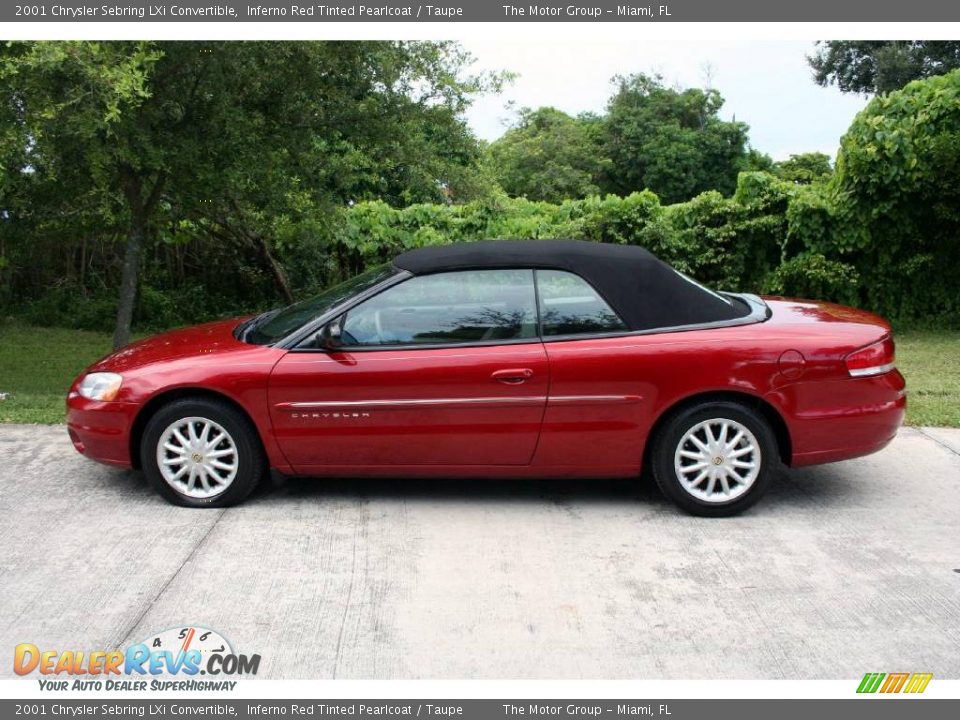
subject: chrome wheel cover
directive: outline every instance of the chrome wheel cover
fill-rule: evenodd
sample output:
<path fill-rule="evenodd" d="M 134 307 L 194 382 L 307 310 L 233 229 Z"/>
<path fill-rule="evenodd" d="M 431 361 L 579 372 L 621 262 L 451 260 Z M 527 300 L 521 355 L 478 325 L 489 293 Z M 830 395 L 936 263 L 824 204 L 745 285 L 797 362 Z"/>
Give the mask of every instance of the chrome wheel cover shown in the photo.
<path fill-rule="evenodd" d="M 754 434 L 741 423 L 727 418 L 713 418 L 699 423 L 690 428 L 679 441 L 675 453 L 674 464 L 676 475 L 682 488 L 690 495 L 700 501 L 713 504 L 729 502 L 745 494 L 755 482 L 759 474 L 762 460 L 760 446 Z"/>
<path fill-rule="evenodd" d="M 225 428 L 210 419 L 199 417 L 186 417 L 172 423 L 161 433 L 156 452 L 157 465 L 165 481 L 180 494 L 195 499 L 207 499 L 225 492 L 236 478 L 239 462 L 235 441 Z"/>

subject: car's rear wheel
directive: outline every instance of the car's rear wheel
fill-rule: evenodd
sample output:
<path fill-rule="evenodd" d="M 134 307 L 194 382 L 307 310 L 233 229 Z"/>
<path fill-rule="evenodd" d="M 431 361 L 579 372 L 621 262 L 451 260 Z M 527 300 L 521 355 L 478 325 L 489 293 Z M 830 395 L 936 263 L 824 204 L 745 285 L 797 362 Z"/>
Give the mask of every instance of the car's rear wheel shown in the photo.
<path fill-rule="evenodd" d="M 696 515 L 717 517 L 734 515 L 753 505 L 766 491 L 779 464 L 776 439 L 769 425 L 761 415 L 745 405 L 727 401 L 705 403 L 686 408 L 669 417 L 653 438 L 650 458 L 654 479 L 664 494 L 682 508 Z"/>
<path fill-rule="evenodd" d="M 148 422 L 141 443 L 141 458 L 145 474 L 159 494 L 174 504 L 191 507 L 227 507 L 238 503 L 247 497 L 259 482 L 264 472 L 264 454 L 255 430 L 247 418 L 227 403 L 204 398 L 177 400 L 161 408 Z"/>

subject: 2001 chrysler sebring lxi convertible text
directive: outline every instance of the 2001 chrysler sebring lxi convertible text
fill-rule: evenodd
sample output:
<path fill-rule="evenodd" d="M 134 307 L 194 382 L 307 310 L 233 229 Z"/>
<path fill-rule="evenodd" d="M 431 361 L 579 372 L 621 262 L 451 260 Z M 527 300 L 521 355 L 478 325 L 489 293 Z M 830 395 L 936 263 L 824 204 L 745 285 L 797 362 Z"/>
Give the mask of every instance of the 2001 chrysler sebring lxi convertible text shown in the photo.
<path fill-rule="evenodd" d="M 282 473 L 314 476 L 461 477 L 636 477 L 647 466 L 663 492 L 684 509 L 702 515 L 729 515 L 750 506 L 767 488 L 780 465 L 799 466 L 851 458 L 880 450 L 894 437 L 905 413 L 904 379 L 895 368 L 890 326 L 876 315 L 833 304 L 718 293 L 702 287 L 638 247 L 572 241 L 496 241 L 415 249 L 306 301 L 243 321 L 227 320 L 166 333 L 130 345 L 94 364 L 71 386 L 67 402 L 69 432 L 76 449 L 90 458 L 123 467 L 141 467 L 161 495 L 175 503 L 196 507 L 233 505 L 247 496 L 271 466 Z"/>

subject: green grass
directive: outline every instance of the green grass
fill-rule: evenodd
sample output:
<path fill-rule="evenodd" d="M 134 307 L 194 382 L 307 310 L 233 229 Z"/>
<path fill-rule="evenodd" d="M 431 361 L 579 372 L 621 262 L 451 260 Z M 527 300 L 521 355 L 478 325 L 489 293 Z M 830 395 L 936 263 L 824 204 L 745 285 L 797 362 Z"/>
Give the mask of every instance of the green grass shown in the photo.
<path fill-rule="evenodd" d="M 960 331 L 932 331 L 895 332 L 897 364 L 907 381 L 908 399 L 907 423 L 913 425 L 960 427 Z"/>
<path fill-rule="evenodd" d="M 0 393 L 9 393 L 8 399 L 0 402 L 0 423 L 58 423 L 64 421 L 64 398 L 70 383 L 80 370 L 110 351 L 111 339 L 109 334 L 54 328 L 31 327 L 14 323 L 0 323 Z M 897 364 L 908 380 L 908 424 L 960 427 L 960 331 L 931 331 L 902 332 L 897 334 Z"/>
<path fill-rule="evenodd" d="M 0 403 L 0 423 L 60 423 L 65 421 L 65 398 L 71 382 L 84 368 L 111 350 L 111 338 L 110 334 L 55 328 L 34 327 L 11 323 L 0 323 L 0 393 L 9 393 L 8 398 Z"/>

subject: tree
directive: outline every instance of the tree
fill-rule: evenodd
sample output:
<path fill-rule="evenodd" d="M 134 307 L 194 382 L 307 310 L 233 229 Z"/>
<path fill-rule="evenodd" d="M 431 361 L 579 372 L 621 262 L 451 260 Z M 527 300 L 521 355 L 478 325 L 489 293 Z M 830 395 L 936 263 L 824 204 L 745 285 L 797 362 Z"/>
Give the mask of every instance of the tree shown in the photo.
<path fill-rule="evenodd" d="M 790 207 L 790 234 L 803 240 L 806 251 L 853 264 L 868 282 L 863 284 L 859 303 L 898 318 L 960 313 L 960 190 L 960 69 L 944 75 L 911 82 L 902 90 L 876 97 L 858 114 L 842 141 L 833 176 L 826 185 L 813 185 L 797 195 L 803 202 Z"/>
<path fill-rule="evenodd" d="M 841 91 L 868 94 L 886 93 L 901 88 L 912 80 L 943 74 L 960 67 L 960 41 L 931 41 L 915 40 L 911 41 L 822 41 L 817 43 L 815 51 L 808 59 L 816 81 L 820 86 L 836 85 Z"/>
<path fill-rule="evenodd" d="M 552 107 L 542 107 L 537 110 L 526 108 L 521 111 L 518 123 L 488 147 L 488 157 L 494 177 L 508 194 L 541 201 L 558 202 L 568 198 L 580 198 L 599 193 L 599 181 L 604 172 L 609 168 L 610 162 L 602 153 L 602 118 L 586 115 L 574 118 Z"/>
<path fill-rule="evenodd" d="M 828 179 L 833 174 L 829 156 L 820 152 L 808 152 L 810 153 L 792 154 L 788 160 L 778 162 L 774 164 L 773 172 L 779 178 L 800 184 L 809 184 L 816 181 Z"/>
<path fill-rule="evenodd" d="M 735 190 L 738 171 L 744 161 L 748 126 L 743 122 L 721 120 L 718 114 L 724 102 L 718 91 L 694 89 L 678 90 L 664 86 L 662 77 L 639 74 L 614 78 L 617 88 L 609 103 L 606 121 L 606 150 L 612 162 L 606 189 L 622 195 L 649 188 L 666 203 L 680 202 L 708 190 L 716 190 L 728 196 Z"/>
<path fill-rule="evenodd" d="M 775 167 L 775 163 L 772 157 L 750 146 L 742 159 L 739 168 L 741 172 L 773 172 Z"/>
<path fill-rule="evenodd" d="M 11 121 L 0 138 L 5 184 L 53 189 L 45 208 L 61 216 L 76 205 L 77 190 L 85 199 L 84 210 L 95 210 L 105 232 L 122 233 L 125 241 L 114 344 L 121 347 L 129 339 L 143 246 L 156 241 L 160 227 L 186 229 L 217 241 L 245 243 L 256 248 L 284 297 L 291 294 L 275 254 L 274 237 L 280 227 L 304 220 L 314 223 L 351 200 L 381 197 L 394 201 L 437 200 L 452 192 L 475 192 L 471 170 L 478 162 L 480 146 L 466 128 L 461 114 L 474 93 L 497 86 L 497 78 L 464 76 L 470 58 L 453 43 L 408 42 L 280 43 L 190 42 L 156 43 L 38 42 L 7 44 L 0 53 L 0 93 Z M 76 191 L 66 178 L 77 178 Z"/>

